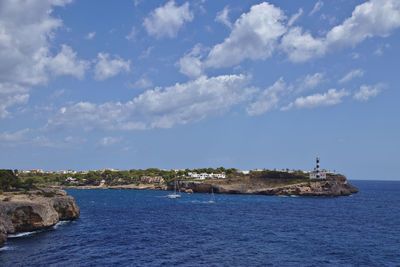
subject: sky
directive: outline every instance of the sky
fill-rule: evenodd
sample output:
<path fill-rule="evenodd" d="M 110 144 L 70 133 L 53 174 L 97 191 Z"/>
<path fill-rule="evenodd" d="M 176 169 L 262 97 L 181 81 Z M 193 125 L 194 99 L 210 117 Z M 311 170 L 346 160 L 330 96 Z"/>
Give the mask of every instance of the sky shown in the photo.
<path fill-rule="evenodd" d="M 236 168 L 241 170 L 282 168 L 313 170 L 317 154 L 321 159 L 321 168 L 342 173 L 351 179 L 400 180 L 398 169 L 400 162 L 399 86 L 400 82 L 400 0 L 285 1 L 169 0 L 165 1 L 137 0 L 112 1 L 104 0 L 0 0 L 0 168 L 58 170 L 62 169 L 91 170 L 104 168 L 127 169 L 161 168 L 170 169 L 216 167 Z"/>

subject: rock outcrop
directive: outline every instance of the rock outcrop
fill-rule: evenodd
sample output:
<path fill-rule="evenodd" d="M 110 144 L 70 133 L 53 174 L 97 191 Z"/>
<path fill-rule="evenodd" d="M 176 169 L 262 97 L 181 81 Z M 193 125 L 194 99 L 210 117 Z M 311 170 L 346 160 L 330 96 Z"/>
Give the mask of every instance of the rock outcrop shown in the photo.
<path fill-rule="evenodd" d="M 67 220 L 73 220 L 79 217 L 80 212 L 72 196 L 67 196 L 64 190 L 49 189 L 46 188 L 29 192 L 25 194 L 21 194 L 5 193 L 0 196 L 0 248 L 5 241 L 7 234 L 14 234 L 22 232 L 27 232 L 39 230 L 54 225 L 60 221 Z"/>
<path fill-rule="evenodd" d="M 260 184 L 244 183 L 240 183 L 240 181 L 236 181 L 235 183 L 222 183 L 219 181 L 214 183 L 211 181 L 200 182 L 196 181 L 185 181 L 179 182 L 179 186 L 183 192 L 190 190 L 193 192 L 206 193 L 210 193 L 212 187 L 214 193 L 237 194 L 255 194 L 268 195 L 291 196 L 347 196 L 358 192 L 358 188 L 348 183 L 345 176 L 339 175 L 335 175 L 323 180 L 312 180 L 295 184 L 278 186 L 271 187 Z M 172 186 L 167 187 L 171 190 Z"/>

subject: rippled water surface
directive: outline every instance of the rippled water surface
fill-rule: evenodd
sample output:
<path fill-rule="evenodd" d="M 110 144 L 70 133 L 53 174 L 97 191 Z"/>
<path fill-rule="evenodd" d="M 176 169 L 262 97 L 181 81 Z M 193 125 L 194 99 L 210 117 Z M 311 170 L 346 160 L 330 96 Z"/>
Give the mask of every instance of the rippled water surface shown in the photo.
<path fill-rule="evenodd" d="M 81 216 L 77 221 L 63 223 L 47 230 L 32 234 L 11 237 L 0 252 L 0 266 L 143 266 L 147 265 L 222 266 L 327 266 L 400 266 L 400 182 L 352 181 L 359 188 L 361 193 L 349 197 L 329 198 L 260 196 L 254 195 L 215 195 L 216 204 L 209 204 L 210 195 L 206 194 L 183 194 L 181 199 L 166 199 L 163 191 L 114 190 L 68 190 L 69 195 L 74 196 L 81 211 Z"/>

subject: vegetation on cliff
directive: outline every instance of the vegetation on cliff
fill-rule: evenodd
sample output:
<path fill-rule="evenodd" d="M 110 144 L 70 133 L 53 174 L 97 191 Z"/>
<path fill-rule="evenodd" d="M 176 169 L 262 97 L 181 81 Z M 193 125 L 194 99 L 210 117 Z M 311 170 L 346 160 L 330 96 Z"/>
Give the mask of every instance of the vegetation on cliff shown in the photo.
<path fill-rule="evenodd" d="M 144 170 L 138 169 L 132 169 L 128 171 L 113 171 L 109 170 L 101 171 L 90 171 L 86 173 L 79 172 L 75 174 L 37 173 L 20 173 L 19 176 L 22 181 L 30 182 L 47 185 L 49 184 L 54 185 L 94 185 L 92 186 L 100 185 L 102 181 L 108 186 L 134 184 L 140 183 L 141 176 L 162 176 L 165 182 L 168 183 L 176 179 L 185 179 L 189 172 L 202 173 L 219 173 L 223 172 L 230 176 L 238 175 L 237 170 L 235 169 L 227 169 L 220 167 L 215 169 L 211 168 L 193 169 L 186 169 L 175 172 L 174 170 L 163 170 L 156 168 L 149 168 Z M 68 181 L 68 177 L 73 178 L 74 182 Z"/>
<path fill-rule="evenodd" d="M 35 180 L 29 177 L 25 179 L 21 180 L 17 175 L 17 171 L 8 170 L 4 169 L 0 169 L 0 192 L 28 190 L 36 188 L 34 185 L 35 181 Z"/>

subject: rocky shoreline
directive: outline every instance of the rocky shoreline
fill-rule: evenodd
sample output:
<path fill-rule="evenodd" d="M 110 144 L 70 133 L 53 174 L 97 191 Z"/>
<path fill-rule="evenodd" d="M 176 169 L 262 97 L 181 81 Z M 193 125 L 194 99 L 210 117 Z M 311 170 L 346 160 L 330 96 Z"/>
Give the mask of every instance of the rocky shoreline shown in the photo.
<path fill-rule="evenodd" d="M 272 186 L 269 184 L 251 181 L 246 183 L 241 180 L 225 181 L 217 180 L 195 181 L 179 181 L 178 186 L 181 191 L 187 193 L 210 193 L 212 188 L 214 193 L 229 194 L 253 194 L 266 195 L 289 196 L 325 196 L 330 197 L 347 196 L 358 192 L 358 188 L 348 183 L 346 177 L 341 175 L 335 175 L 319 181 L 313 180 L 287 185 L 276 185 Z M 173 190 L 174 186 L 172 182 L 169 184 L 134 184 L 110 186 L 67 186 L 64 188 L 89 189 L 126 189 L 149 190 Z"/>
<path fill-rule="evenodd" d="M 260 184 L 230 183 L 223 184 L 213 183 L 206 183 L 194 181 L 188 182 L 179 182 L 179 185 L 182 191 L 192 193 L 192 192 L 207 193 L 211 192 L 211 187 L 214 193 L 229 194 L 253 194 L 264 195 L 287 196 L 323 196 L 327 197 L 348 196 L 358 192 L 358 188 L 348 183 L 344 176 L 339 176 L 317 181 L 310 181 L 289 185 L 285 185 L 272 187 Z M 169 191 L 173 188 L 170 184 Z"/>
<path fill-rule="evenodd" d="M 8 234 L 15 234 L 23 232 L 30 232 L 46 228 L 54 225 L 61 221 L 78 219 L 80 212 L 72 196 L 67 196 L 65 191 L 52 188 L 41 188 L 20 194 L 16 193 L 3 193 L 0 197 L 0 248 L 6 242 Z"/>

